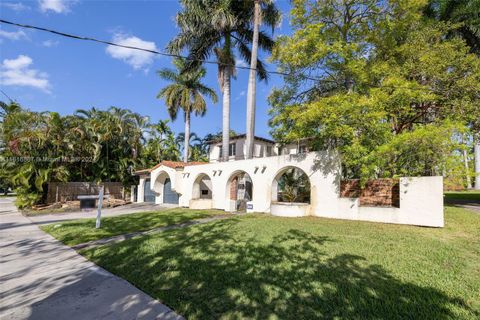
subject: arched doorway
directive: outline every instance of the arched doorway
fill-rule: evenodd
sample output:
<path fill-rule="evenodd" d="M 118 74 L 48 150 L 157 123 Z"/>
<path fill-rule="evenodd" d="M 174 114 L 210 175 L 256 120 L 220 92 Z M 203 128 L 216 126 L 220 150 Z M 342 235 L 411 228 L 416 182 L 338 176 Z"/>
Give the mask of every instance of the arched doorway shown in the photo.
<path fill-rule="evenodd" d="M 192 199 L 212 199 L 212 182 L 210 178 L 207 174 L 200 174 L 196 179 L 193 185 L 192 195 Z"/>
<path fill-rule="evenodd" d="M 146 179 L 144 185 L 144 202 L 148 202 L 153 203 L 155 202 L 155 194 L 153 190 L 151 188 L 151 181 L 150 179 Z"/>
<path fill-rule="evenodd" d="M 179 194 L 172 190 L 172 186 L 170 178 L 166 178 L 164 183 L 163 194 L 163 203 L 172 204 L 178 204 L 179 202 Z"/>
<path fill-rule="evenodd" d="M 156 176 L 154 184 L 152 189 L 155 193 L 156 197 L 156 203 L 179 204 L 179 195 L 174 189 L 169 175 L 166 171 L 162 171 Z"/>
<path fill-rule="evenodd" d="M 231 211 L 246 211 L 247 207 L 247 203 L 253 200 L 253 185 L 251 177 L 245 171 L 239 171 L 232 174 L 227 183 L 227 196 L 230 202 L 230 207 L 229 205 Z"/>

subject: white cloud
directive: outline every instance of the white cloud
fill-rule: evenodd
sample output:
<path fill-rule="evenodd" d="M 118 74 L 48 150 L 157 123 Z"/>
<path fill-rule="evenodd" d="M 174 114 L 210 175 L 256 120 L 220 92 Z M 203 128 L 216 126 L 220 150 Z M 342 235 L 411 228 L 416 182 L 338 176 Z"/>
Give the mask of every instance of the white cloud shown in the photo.
<path fill-rule="evenodd" d="M 59 41 L 49 40 L 45 40 L 47 41 L 43 41 L 42 44 L 45 47 L 54 47 L 58 45 L 59 43 Z"/>
<path fill-rule="evenodd" d="M 125 48 L 113 46 L 109 45 L 106 49 L 106 52 L 112 57 L 123 61 L 130 65 L 136 70 L 142 69 L 148 70 L 147 66 L 153 63 L 153 59 L 155 58 L 155 54 L 139 50 Z M 116 33 L 113 37 L 112 42 L 122 45 L 143 48 L 145 49 L 158 51 L 158 50 L 154 42 L 146 41 L 134 36 L 128 36 L 124 34 L 120 33 Z"/>
<path fill-rule="evenodd" d="M 22 11 L 29 10 L 30 8 L 31 7 L 24 5 L 26 4 L 20 3 L 16 3 L 6 2 L 4 3 L 0 3 L 0 6 L 2 6 L 17 12 Z"/>
<path fill-rule="evenodd" d="M 236 61 L 236 67 L 248 67 L 248 64 L 243 60 L 240 59 Z"/>
<path fill-rule="evenodd" d="M 37 88 L 49 93 L 50 91 L 50 84 L 48 78 L 48 74 L 39 71 L 35 69 L 30 68 L 34 61 L 28 56 L 24 55 L 20 55 L 14 59 L 5 59 L 0 66 L 0 85 L 21 86 L 25 86 Z"/>
<path fill-rule="evenodd" d="M 0 37 L 6 38 L 11 40 L 15 40 L 26 39 L 28 38 L 26 33 L 24 31 L 20 30 L 12 32 L 5 31 L 0 29 Z"/>
<path fill-rule="evenodd" d="M 241 99 L 242 96 L 245 96 L 246 92 L 245 90 L 242 90 L 239 94 L 235 99 L 235 101 L 239 101 L 237 100 Z"/>
<path fill-rule="evenodd" d="M 71 7 L 76 1 L 74 0 L 39 0 L 39 5 L 42 12 L 52 11 L 56 13 L 66 13 L 70 11 Z"/>

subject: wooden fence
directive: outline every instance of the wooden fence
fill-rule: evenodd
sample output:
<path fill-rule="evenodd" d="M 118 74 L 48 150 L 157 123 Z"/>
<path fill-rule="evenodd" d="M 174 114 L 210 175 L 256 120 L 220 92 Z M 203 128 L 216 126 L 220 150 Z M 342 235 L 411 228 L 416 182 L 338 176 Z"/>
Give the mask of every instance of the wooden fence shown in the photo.
<path fill-rule="evenodd" d="M 89 182 L 68 182 L 64 183 L 60 182 L 52 182 L 48 184 L 47 204 L 58 202 L 72 201 L 77 200 L 78 195 L 98 195 L 101 187 L 105 186 L 105 194 L 110 196 L 110 198 L 117 199 L 125 199 L 127 195 L 121 182 L 104 182 L 100 184 Z"/>

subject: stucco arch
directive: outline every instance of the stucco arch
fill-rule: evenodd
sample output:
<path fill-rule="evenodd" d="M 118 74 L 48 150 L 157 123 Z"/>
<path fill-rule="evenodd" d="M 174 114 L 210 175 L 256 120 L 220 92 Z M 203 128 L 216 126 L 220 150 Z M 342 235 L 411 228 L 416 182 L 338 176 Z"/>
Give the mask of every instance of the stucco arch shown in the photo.
<path fill-rule="evenodd" d="M 171 178 L 167 171 L 160 171 L 156 176 L 151 189 L 157 193 L 162 193 L 163 191 L 163 187 L 166 179 L 169 178 L 171 181 Z"/>
<path fill-rule="evenodd" d="M 177 193 L 176 197 L 181 195 L 175 190 L 175 176 L 170 173 L 166 170 L 160 170 L 151 175 L 154 179 L 151 186 L 152 191 L 154 191 L 156 198 L 155 203 L 162 204 L 166 202 L 164 193 L 165 189 L 165 182 L 169 181 L 167 190 L 168 189 Z M 168 203 L 176 203 L 179 201 L 176 200 Z M 169 194 L 173 194 L 170 191 Z"/>
<path fill-rule="evenodd" d="M 278 196 L 279 191 L 278 188 L 278 184 L 281 177 L 290 170 L 298 170 L 299 172 L 307 177 L 309 185 L 308 187 L 310 190 L 310 198 L 308 202 L 305 203 L 311 203 L 312 199 L 314 195 L 313 194 L 312 182 L 310 177 L 306 172 L 305 170 L 298 166 L 292 165 L 287 165 L 278 170 L 275 174 L 271 185 L 271 202 L 277 202 L 279 201 Z"/>
<path fill-rule="evenodd" d="M 246 202 L 253 201 L 254 196 L 253 191 L 255 187 L 252 177 L 249 173 L 243 170 L 234 170 L 230 175 L 227 180 L 225 187 L 225 197 L 227 205 L 226 204 L 227 211 L 239 211 L 239 202 L 243 202 L 241 208 L 242 210 Z M 239 182 L 239 179 L 244 180 L 244 183 Z"/>
<path fill-rule="evenodd" d="M 208 174 L 204 173 L 199 173 L 196 177 L 193 184 L 192 193 L 192 200 L 201 199 L 212 199 L 213 193 L 212 179 L 211 178 Z"/>

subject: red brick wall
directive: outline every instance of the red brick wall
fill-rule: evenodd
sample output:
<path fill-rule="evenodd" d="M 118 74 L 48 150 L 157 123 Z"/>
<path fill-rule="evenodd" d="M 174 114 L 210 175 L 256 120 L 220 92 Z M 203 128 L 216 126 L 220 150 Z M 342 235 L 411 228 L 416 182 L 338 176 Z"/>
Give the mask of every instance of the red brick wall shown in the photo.
<path fill-rule="evenodd" d="M 341 197 L 360 198 L 360 206 L 378 206 L 399 207 L 400 203 L 399 198 L 399 179 L 376 179 L 368 181 L 363 189 L 360 186 L 359 180 L 345 180 L 341 181 L 340 194 Z"/>
<path fill-rule="evenodd" d="M 238 181 L 238 177 L 236 177 L 232 179 L 230 186 L 230 199 L 233 200 L 237 200 L 237 193 Z"/>

